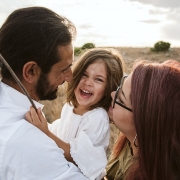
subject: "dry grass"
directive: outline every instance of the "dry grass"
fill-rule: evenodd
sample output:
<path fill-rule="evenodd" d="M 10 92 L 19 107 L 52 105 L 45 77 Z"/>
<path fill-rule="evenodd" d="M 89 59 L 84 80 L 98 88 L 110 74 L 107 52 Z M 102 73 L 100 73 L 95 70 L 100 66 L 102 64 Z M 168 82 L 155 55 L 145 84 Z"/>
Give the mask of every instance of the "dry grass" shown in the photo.
<path fill-rule="evenodd" d="M 172 48 L 168 51 L 164 52 L 154 52 L 150 51 L 150 48 L 116 48 L 122 55 L 124 59 L 126 67 L 126 72 L 130 73 L 133 64 L 135 60 L 146 60 L 154 62 L 162 62 L 169 59 L 174 59 L 178 61 L 180 61 L 180 48 Z"/>
<path fill-rule="evenodd" d="M 64 83 L 63 85 L 59 86 L 58 92 L 57 94 L 57 98 L 55 100 L 49 101 L 50 100 L 45 101 L 41 101 L 39 102 L 45 105 L 43 109 L 43 111 L 46 117 L 47 121 L 51 123 L 55 120 L 60 118 L 62 108 L 66 100 L 66 85 L 68 84 Z"/>
<path fill-rule="evenodd" d="M 130 48 L 117 47 L 113 47 L 116 49 L 120 52 L 124 59 L 125 63 L 125 70 L 128 74 L 130 72 L 133 64 L 135 60 L 149 60 L 155 62 L 162 62 L 169 59 L 174 59 L 178 61 L 180 61 L 180 48 L 173 48 L 166 52 L 152 52 L 151 53 L 150 48 L 134 48 L 128 47 Z M 48 122 L 52 122 L 60 117 L 61 110 L 66 98 L 65 97 L 65 90 L 66 84 L 63 84 L 65 85 L 59 87 L 58 93 L 58 97 L 56 100 L 50 101 L 41 101 L 41 103 L 45 105 L 44 109 L 43 110 L 48 121 Z M 111 137 L 109 146 L 107 151 L 107 155 L 109 156 L 112 146 L 114 143 L 119 133 L 118 129 L 113 125 L 110 125 L 111 133 Z"/>

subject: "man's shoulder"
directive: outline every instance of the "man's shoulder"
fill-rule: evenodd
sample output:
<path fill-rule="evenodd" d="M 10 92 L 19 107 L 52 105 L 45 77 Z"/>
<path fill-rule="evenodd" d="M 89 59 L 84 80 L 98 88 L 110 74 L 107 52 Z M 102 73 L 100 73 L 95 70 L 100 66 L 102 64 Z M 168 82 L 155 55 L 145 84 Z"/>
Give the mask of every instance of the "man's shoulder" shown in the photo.
<path fill-rule="evenodd" d="M 69 163 L 64 157 L 63 150 L 58 147 L 54 141 L 47 136 L 37 128 L 27 122 L 21 123 L 21 125 L 9 140 L 7 143 L 6 148 L 3 155 L 3 167 L 4 171 L 3 173 L 8 171 L 16 174 L 18 178 L 15 179 L 22 179 L 24 176 L 28 179 L 36 179 L 43 180 L 48 179 L 46 180 L 53 179 L 73 179 L 71 180 L 80 179 L 84 180 L 86 179 L 73 164 L 69 164 Z"/>
<path fill-rule="evenodd" d="M 36 148 L 42 148 L 48 144 L 50 145 L 48 146 L 54 146 L 54 147 L 59 149 L 55 142 L 40 130 L 36 127 L 25 120 L 14 133 L 10 139 L 9 138 L 8 144 L 13 144 L 14 146 L 18 146 L 18 144 L 25 144 L 29 146 L 35 146 L 36 144 Z"/>

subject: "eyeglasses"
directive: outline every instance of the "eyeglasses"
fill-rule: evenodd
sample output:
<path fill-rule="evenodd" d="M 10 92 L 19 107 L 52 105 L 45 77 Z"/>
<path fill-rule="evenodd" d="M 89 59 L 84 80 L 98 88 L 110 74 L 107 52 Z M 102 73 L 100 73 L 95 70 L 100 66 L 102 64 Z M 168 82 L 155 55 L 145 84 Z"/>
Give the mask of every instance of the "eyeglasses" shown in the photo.
<path fill-rule="evenodd" d="M 113 104 L 112 108 L 113 107 L 114 109 L 115 103 L 122 107 L 131 112 L 133 112 L 131 108 L 129 108 L 123 104 L 117 101 L 118 93 L 119 95 L 119 90 L 122 89 L 122 86 L 126 77 L 128 76 L 126 75 L 122 77 L 120 84 L 116 91 L 114 98 Z"/>

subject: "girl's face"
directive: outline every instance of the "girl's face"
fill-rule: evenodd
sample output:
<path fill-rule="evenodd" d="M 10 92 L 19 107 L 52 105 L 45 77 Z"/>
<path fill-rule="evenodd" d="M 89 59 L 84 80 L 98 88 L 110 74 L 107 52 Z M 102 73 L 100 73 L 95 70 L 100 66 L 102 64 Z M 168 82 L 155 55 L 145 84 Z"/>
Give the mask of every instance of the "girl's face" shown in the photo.
<path fill-rule="evenodd" d="M 109 111 L 108 113 L 110 118 L 120 131 L 126 135 L 132 132 L 133 132 L 134 134 L 135 130 L 133 119 L 133 115 L 132 112 L 119 105 L 117 104 L 119 103 L 115 103 L 114 108 L 110 107 Z M 131 101 L 130 98 L 131 86 L 131 82 L 132 72 L 124 81 L 123 85 L 122 86 L 122 90 L 121 88 L 118 92 L 116 101 L 122 104 L 130 109 L 132 109 Z M 112 99 L 114 99 L 116 91 L 115 91 L 111 93 Z"/>
<path fill-rule="evenodd" d="M 99 102 L 103 97 L 105 93 L 105 91 L 107 80 L 107 73 L 105 64 L 100 60 L 101 61 L 97 61 L 89 65 L 83 74 L 81 79 L 78 85 L 75 89 L 74 91 L 78 104 L 78 108 L 86 109 L 88 110 L 90 106 L 91 106 Z"/>

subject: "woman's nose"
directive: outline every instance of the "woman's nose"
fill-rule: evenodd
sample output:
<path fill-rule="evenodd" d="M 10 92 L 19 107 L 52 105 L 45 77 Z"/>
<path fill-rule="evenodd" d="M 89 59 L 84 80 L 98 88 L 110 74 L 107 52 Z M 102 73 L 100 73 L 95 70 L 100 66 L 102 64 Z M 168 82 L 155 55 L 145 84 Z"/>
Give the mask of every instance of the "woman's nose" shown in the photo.
<path fill-rule="evenodd" d="M 115 91 L 114 91 L 110 93 L 112 94 L 111 95 L 112 99 L 114 99 L 115 93 Z"/>

